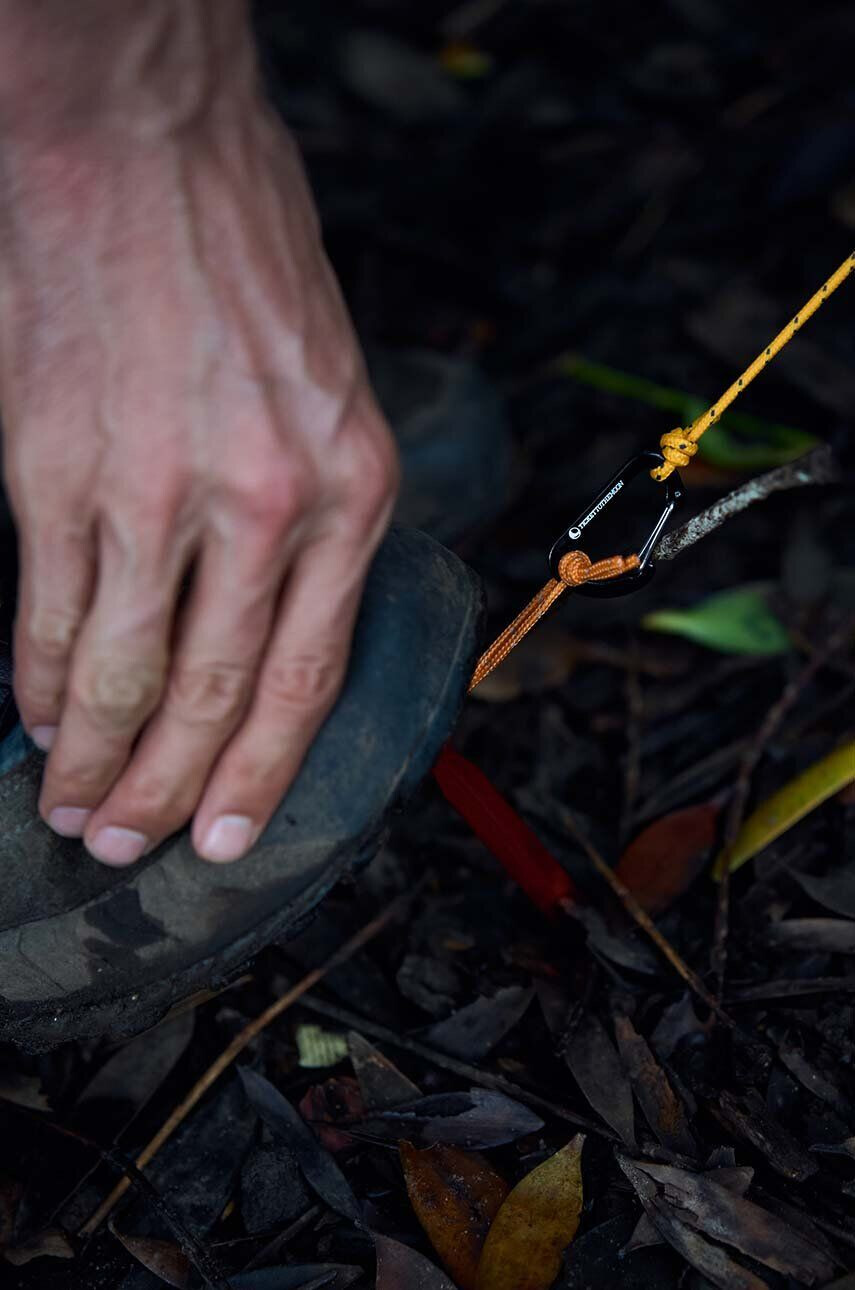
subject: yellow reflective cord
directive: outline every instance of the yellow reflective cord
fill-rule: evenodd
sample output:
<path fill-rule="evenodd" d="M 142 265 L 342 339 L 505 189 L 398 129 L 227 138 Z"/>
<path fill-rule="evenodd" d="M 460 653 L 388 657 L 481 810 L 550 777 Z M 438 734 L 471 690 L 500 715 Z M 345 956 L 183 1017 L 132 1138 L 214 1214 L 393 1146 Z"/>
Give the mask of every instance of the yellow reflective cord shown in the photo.
<path fill-rule="evenodd" d="M 676 468 L 688 465 L 698 449 L 698 442 L 704 433 L 722 414 L 839 286 L 845 281 L 855 268 L 855 253 L 852 253 L 729 388 L 717 402 L 685 429 L 677 428 L 664 434 L 659 441 L 665 462 L 649 472 L 651 477 L 659 482 L 666 480 Z M 639 566 L 638 555 L 611 557 L 593 564 L 583 552 L 574 550 L 563 555 L 559 570 L 560 578 L 550 580 L 480 657 L 469 685 L 469 693 L 501 662 L 540 619 L 566 589 L 585 582 L 607 579 Z"/>
<path fill-rule="evenodd" d="M 735 400 L 738 396 L 793 337 L 800 328 L 847 278 L 855 268 L 855 253 L 852 253 L 840 266 L 722 396 L 718 401 L 699 417 L 686 429 L 677 428 L 664 434 L 660 441 L 661 451 L 666 459 L 664 463 L 650 472 L 652 478 L 658 481 L 666 480 L 675 468 L 687 466 L 698 449 L 698 442 L 705 432 Z"/>

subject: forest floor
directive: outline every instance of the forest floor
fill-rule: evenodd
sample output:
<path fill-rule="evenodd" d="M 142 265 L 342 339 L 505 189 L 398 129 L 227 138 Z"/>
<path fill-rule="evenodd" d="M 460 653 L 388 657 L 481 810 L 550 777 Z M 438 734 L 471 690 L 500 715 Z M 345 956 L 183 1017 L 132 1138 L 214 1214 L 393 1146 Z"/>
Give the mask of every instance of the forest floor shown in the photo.
<path fill-rule="evenodd" d="M 235 985 L 122 1046 L 90 1041 L 37 1057 L 0 1053 L 0 1285 L 15 1290 L 140 1290 L 165 1284 L 256 1290 L 353 1286 L 357 1290 L 547 1290 L 855 1287 L 855 792 L 829 789 L 828 757 L 855 737 L 853 438 L 855 331 L 850 283 L 754 385 L 738 409 L 761 423 L 725 425 L 686 473 L 688 516 L 815 442 L 832 445 L 841 482 L 773 495 L 668 563 L 639 595 L 609 601 L 569 596 L 466 705 L 453 744 L 490 778 L 572 876 L 579 895 L 552 919 L 537 909 L 429 783 L 397 822 L 382 853 L 355 883 L 336 888 L 300 939 L 267 951 Z M 550 542 L 626 459 L 707 404 L 850 251 L 855 229 L 852 6 L 741 5 L 732 0 L 399 4 L 386 0 L 304 6 L 267 1 L 256 7 L 272 95 L 300 138 L 359 334 L 372 346 L 431 349 L 477 363 L 504 397 L 518 453 L 513 501 L 489 523 L 475 516 L 457 550 L 483 576 L 494 635 L 544 582 Z M 393 904 L 395 915 L 254 1039 L 199 1103 L 94 1235 L 79 1234 L 118 1177 L 83 1138 L 134 1158 L 241 1028 Z M 723 899 L 712 866 L 729 828 L 814 765 L 817 782 L 796 781 L 791 828 L 764 826 Z M 643 488 L 620 513 L 629 544 L 650 520 Z M 663 610 L 681 610 L 666 634 L 645 620 Z M 742 596 L 697 610 L 718 592 Z"/>

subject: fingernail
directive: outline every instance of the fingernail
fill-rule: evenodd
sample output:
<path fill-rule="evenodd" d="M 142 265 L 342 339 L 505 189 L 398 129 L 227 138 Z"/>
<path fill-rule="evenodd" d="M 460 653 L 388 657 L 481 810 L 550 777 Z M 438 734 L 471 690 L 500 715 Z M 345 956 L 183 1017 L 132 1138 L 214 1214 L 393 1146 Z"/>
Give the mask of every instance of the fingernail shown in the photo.
<path fill-rule="evenodd" d="M 91 813 L 90 809 L 59 806 L 50 811 L 48 822 L 51 829 L 61 836 L 71 838 L 78 838 L 82 836 Z"/>
<path fill-rule="evenodd" d="M 208 860 L 218 862 L 229 862 L 239 858 L 250 848 L 256 833 L 255 825 L 250 818 L 242 815 L 226 814 L 217 818 L 209 829 L 200 851 L 201 856 Z"/>
<path fill-rule="evenodd" d="M 48 751 L 51 747 L 54 741 L 58 727 L 49 725 L 40 725 L 33 728 L 30 732 L 30 737 L 37 747 L 43 751 Z"/>
<path fill-rule="evenodd" d="M 110 826 L 100 829 L 92 842 L 88 844 L 88 849 L 95 858 L 108 865 L 123 866 L 131 864 L 141 857 L 148 844 L 148 839 L 140 832 L 116 826 Z"/>

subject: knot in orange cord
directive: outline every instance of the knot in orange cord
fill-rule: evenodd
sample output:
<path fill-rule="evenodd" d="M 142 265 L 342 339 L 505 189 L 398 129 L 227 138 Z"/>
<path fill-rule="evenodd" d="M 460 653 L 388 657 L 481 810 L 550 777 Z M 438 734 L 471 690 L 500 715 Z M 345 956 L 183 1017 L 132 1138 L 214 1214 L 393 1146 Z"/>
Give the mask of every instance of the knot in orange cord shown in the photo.
<path fill-rule="evenodd" d="M 502 661 L 566 590 L 586 582 L 612 578 L 638 567 L 640 562 L 638 555 L 616 556 L 594 562 L 582 551 L 575 550 L 565 553 L 559 563 L 560 579 L 551 579 L 502 633 L 479 659 L 468 688 L 470 693 Z"/>
<path fill-rule="evenodd" d="M 562 556 L 558 566 L 558 570 L 562 583 L 570 587 L 578 586 L 589 581 L 598 581 L 618 576 L 639 566 L 639 559 L 638 555 L 608 557 L 594 563 L 582 550 L 572 550 Z"/>

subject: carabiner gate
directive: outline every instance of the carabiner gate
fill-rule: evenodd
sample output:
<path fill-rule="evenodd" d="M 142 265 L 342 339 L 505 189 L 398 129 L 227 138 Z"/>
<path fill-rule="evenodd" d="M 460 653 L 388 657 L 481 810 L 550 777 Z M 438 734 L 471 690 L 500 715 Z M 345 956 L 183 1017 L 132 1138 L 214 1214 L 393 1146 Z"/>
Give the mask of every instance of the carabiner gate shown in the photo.
<path fill-rule="evenodd" d="M 652 557 L 670 519 L 683 496 L 683 487 L 679 475 L 675 470 L 664 483 L 654 486 L 664 490 L 664 505 L 650 533 L 638 552 L 639 566 L 614 578 L 586 583 L 574 589 L 579 594 L 595 597 L 610 598 L 632 593 L 649 583 L 655 571 Z M 613 502 L 626 485 L 638 475 L 663 463 L 664 457 L 659 451 L 643 451 L 630 459 L 554 543 L 549 555 L 550 570 L 554 578 L 559 578 L 559 561 L 570 550 L 577 549 L 584 530 L 594 523 Z"/>

